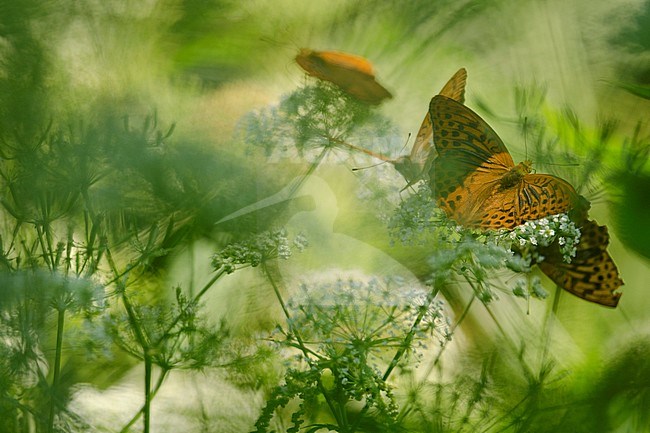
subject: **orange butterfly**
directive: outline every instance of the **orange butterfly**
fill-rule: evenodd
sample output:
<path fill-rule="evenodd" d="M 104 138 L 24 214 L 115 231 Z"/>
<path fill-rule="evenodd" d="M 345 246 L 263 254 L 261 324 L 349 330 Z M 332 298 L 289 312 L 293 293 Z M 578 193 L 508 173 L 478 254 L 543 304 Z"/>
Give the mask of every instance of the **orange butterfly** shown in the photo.
<path fill-rule="evenodd" d="M 576 255 L 570 263 L 565 263 L 556 244 L 539 252 L 547 258 L 538 264 L 541 270 L 559 286 L 586 300 L 613 307 L 617 305 L 620 294 L 614 293 L 623 283 L 619 277 L 617 268 L 606 250 L 608 239 L 607 228 L 587 219 L 585 201 L 565 180 L 546 174 L 531 174 L 532 161 L 524 161 L 516 166 L 502 141 L 490 126 L 473 111 L 456 101 L 440 95 L 433 98 L 430 105 L 434 142 L 438 154 L 429 172 L 430 183 L 435 199 L 449 217 L 466 226 L 487 229 L 511 229 L 527 221 L 533 221 L 547 216 L 574 211 L 573 220 L 581 224 L 582 235 L 577 247 Z"/>
<path fill-rule="evenodd" d="M 448 97 L 437 95 L 430 102 L 430 113 L 437 156 L 432 163 L 429 172 L 430 185 L 438 204 L 450 218 L 464 226 L 488 229 L 511 229 L 527 221 L 566 212 L 572 209 L 578 201 L 578 195 L 571 185 L 558 177 L 546 174 L 531 174 L 532 161 L 524 161 L 515 166 L 512 158 L 501 140 L 488 124 L 469 108 Z"/>
<path fill-rule="evenodd" d="M 382 160 L 393 164 L 395 168 L 408 182 L 407 186 L 412 185 L 421 179 L 428 171 L 434 156 L 433 151 L 433 131 L 429 112 L 427 111 L 419 130 L 410 154 L 401 156 L 394 159 L 365 149 L 350 145 L 348 146 Z M 467 76 L 466 69 L 462 68 L 457 71 L 443 87 L 440 91 L 439 94 L 455 100 L 462 104 L 464 101 L 464 95 Z"/>
<path fill-rule="evenodd" d="M 347 93 L 361 101 L 371 105 L 379 105 L 384 99 L 392 97 L 391 93 L 376 81 L 371 63 L 366 58 L 346 53 L 334 51 L 318 51 L 302 48 L 294 60 L 310 75 L 335 84 Z"/>

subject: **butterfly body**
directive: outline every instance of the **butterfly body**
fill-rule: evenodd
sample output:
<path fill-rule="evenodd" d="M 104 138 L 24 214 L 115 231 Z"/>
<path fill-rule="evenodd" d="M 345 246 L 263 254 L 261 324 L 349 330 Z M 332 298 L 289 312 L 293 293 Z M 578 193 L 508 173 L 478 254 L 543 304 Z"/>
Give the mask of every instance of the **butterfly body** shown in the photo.
<path fill-rule="evenodd" d="M 579 196 L 569 183 L 557 177 L 546 174 L 532 174 L 532 163 L 528 160 L 515 165 L 506 147 L 493 129 L 474 112 L 462 104 L 443 95 L 437 95 L 431 100 L 430 113 L 437 156 L 432 162 L 428 174 L 434 198 L 447 215 L 462 225 L 485 229 L 511 229 L 527 221 L 572 210 Z"/>
<path fill-rule="evenodd" d="M 506 173 L 500 180 L 500 189 L 503 190 L 514 187 L 521 183 L 525 176 L 532 171 L 532 161 L 523 161 Z"/>
<path fill-rule="evenodd" d="M 418 160 L 414 160 L 410 155 L 403 155 L 390 161 L 398 172 L 402 175 L 409 185 L 415 184 L 417 182 L 422 178 L 422 174 L 425 170 L 424 164 L 420 164 Z"/>
<path fill-rule="evenodd" d="M 294 60 L 310 75 L 325 81 L 331 82 L 355 98 L 370 105 L 378 105 L 385 99 L 392 97 L 391 93 L 376 81 L 372 65 L 368 60 L 360 56 L 336 51 L 318 51 L 302 48 Z"/>

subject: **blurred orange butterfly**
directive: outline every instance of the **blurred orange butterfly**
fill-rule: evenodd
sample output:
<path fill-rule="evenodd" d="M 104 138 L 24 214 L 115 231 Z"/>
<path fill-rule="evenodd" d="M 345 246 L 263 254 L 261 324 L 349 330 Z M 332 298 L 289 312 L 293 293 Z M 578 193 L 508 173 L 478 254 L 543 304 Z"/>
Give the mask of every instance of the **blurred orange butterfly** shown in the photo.
<path fill-rule="evenodd" d="M 393 164 L 395 168 L 408 182 L 407 186 L 413 185 L 418 181 L 423 178 L 428 171 L 434 157 L 433 150 L 434 140 L 431 119 L 429 112 L 427 111 L 419 130 L 410 154 L 401 156 L 395 159 L 361 148 L 351 145 L 348 146 L 382 160 Z M 464 95 L 467 76 L 466 69 L 462 68 L 456 72 L 442 88 L 439 93 L 460 103 L 464 103 Z"/>
<path fill-rule="evenodd" d="M 462 225 L 485 229 L 512 229 L 522 223 L 561 213 L 579 213 L 571 216 L 583 232 L 576 253 L 571 263 L 565 263 L 556 245 L 540 252 L 547 258 L 538 264 L 541 270 L 559 286 L 586 300 L 612 307 L 617 305 L 620 294 L 614 293 L 623 283 L 619 277 L 617 268 L 606 250 L 609 239 L 606 228 L 588 219 L 586 202 L 567 181 L 548 174 L 531 174 L 532 161 L 525 161 L 515 166 L 513 161 L 503 142 L 487 123 L 470 109 L 452 99 L 438 95 L 433 98 L 430 104 L 430 113 L 437 156 L 434 160 L 429 171 L 429 179 L 434 198 L 447 215 Z"/>
<path fill-rule="evenodd" d="M 365 58 L 351 54 L 335 51 L 318 51 L 302 48 L 294 60 L 311 76 L 333 83 L 352 96 L 361 101 L 371 105 L 378 105 L 385 99 L 392 97 L 391 93 L 376 81 L 371 63 Z"/>

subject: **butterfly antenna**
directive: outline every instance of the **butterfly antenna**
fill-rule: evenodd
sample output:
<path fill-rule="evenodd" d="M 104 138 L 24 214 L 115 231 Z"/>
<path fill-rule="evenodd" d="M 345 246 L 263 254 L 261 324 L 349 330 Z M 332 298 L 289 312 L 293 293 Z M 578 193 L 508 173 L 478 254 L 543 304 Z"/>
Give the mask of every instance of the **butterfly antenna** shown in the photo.
<path fill-rule="evenodd" d="M 571 167 L 576 167 L 582 165 L 576 162 L 565 162 L 561 163 L 557 162 L 552 162 L 548 161 L 546 162 L 542 162 L 540 163 L 546 166 Z M 569 154 L 565 154 L 565 159 L 570 159 L 573 157 Z"/>
<path fill-rule="evenodd" d="M 280 47 L 284 47 L 288 44 L 278 41 L 278 40 L 268 36 L 262 36 L 258 38 L 260 39 L 259 40 L 265 43 L 267 43 L 273 46 Z"/>
<path fill-rule="evenodd" d="M 383 162 L 379 162 L 379 163 L 364 167 L 360 167 L 352 168 L 352 171 L 356 171 L 363 170 L 371 168 L 376 167 L 385 163 L 389 161 L 381 161 Z"/>
<path fill-rule="evenodd" d="M 407 146 L 410 139 L 412 135 L 412 134 L 410 131 L 407 136 L 406 142 L 405 143 L 401 150 L 401 151 L 405 151 L 404 150 Z"/>
<path fill-rule="evenodd" d="M 577 163 L 556 163 L 548 162 L 550 163 L 545 163 L 545 165 L 550 166 L 569 167 L 576 167 L 581 165 Z"/>
<path fill-rule="evenodd" d="M 272 46 L 277 47 L 285 48 L 289 46 L 294 48 L 294 52 L 299 51 L 299 47 L 291 40 L 287 41 L 282 41 L 269 36 L 262 36 L 258 38 L 262 42 Z M 295 65 L 295 53 L 291 58 L 290 62 L 285 64 L 285 70 L 288 72 L 291 67 L 293 69 Z M 284 33 L 288 33 L 285 29 Z"/>
<path fill-rule="evenodd" d="M 528 160 L 527 151 L 527 143 L 528 127 L 527 116 L 524 117 L 523 126 L 524 138 L 525 156 L 525 160 Z"/>
<path fill-rule="evenodd" d="M 287 25 L 282 28 L 278 29 L 276 28 L 272 36 L 268 35 L 259 36 L 259 40 L 265 43 L 273 46 L 285 48 L 286 47 L 290 47 L 297 51 L 302 47 L 298 46 L 292 38 L 292 33 Z M 276 38 L 279 36 L 281 38 Z"/>

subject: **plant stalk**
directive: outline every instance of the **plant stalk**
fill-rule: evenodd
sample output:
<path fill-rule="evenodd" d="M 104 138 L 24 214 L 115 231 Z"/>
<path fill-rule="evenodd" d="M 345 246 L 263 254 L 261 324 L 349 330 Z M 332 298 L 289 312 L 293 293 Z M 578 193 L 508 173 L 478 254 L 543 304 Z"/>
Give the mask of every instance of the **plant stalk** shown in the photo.
<path fill-rule="evenodd" d="M 399 362 L 401 358 L 411 345 L 417 327 L 423 319 L 428 309 L 438 292 L 436 288 L 431 295 L 425 308 L 422 309 L 418 314 L 404 340 L 404 341 L 398 349 L 382 377 L 382 381 L 387 381 L 390 375 Z M 357 430 L 362 419 L 365 414 L 371 407 L 366 403 L 358 415 L 356 420 L 349 429 L 349 433 L 353 433 Z"/>
<path fill-rule="evenodd" d="M 330 395 L 324 387 L 320 379 L 318 382 L 318 387 L 326 402 L 332 414 L 336 420 L 338 425 L 344 428 L 347 433 L 347 419 L 337 408 L 332 400 Z M 279 303 L 288 322 L 291 323 L 291 317 L 277 285 L 265 262 L 262 266 L 263 271 L 272 286 Z M 309 350 L 304 343 L 297 329 L 289 329 L 293 333 L 300 349 L 307 360 L 309 360 Z"/>
<path fill-rule="evenodd" d="M 48 419 L 47 432 L 52 433 L 54 430 L 54 420 L 56 409 L 56 404 L 59 388 L 61 363 L 62 345 L 65 314 L 65 309 L 59 309 L 57 319 L 57 332 L 53 379 L 51 389 L 50 406 L 50 410 Z"/>
<path fill-rule="evenodd" d="M 152 365 L 152 360 L 150 355 L 145 353 L 144 361 L 145 367 L 145 400 L 143 410 L 144 433 L 149 433 L 150 431 L 151 415 L 150 417 L 151 399 L 152 396 L 151 391 Z"/>

